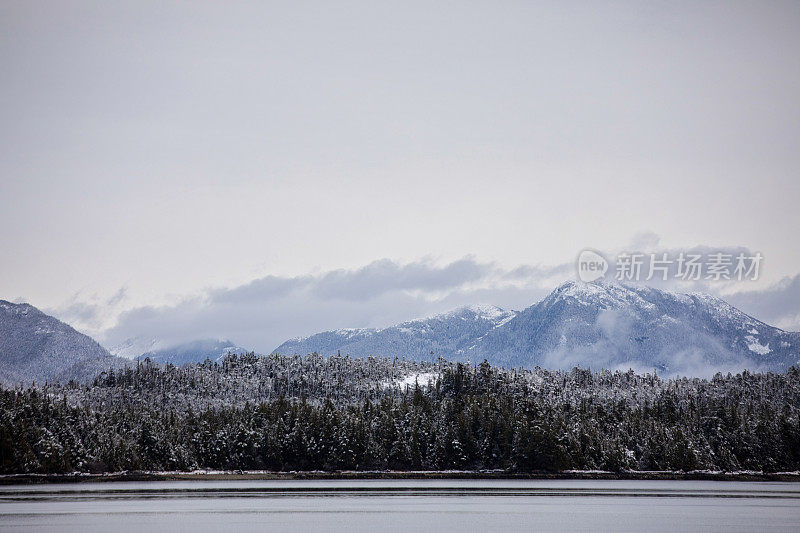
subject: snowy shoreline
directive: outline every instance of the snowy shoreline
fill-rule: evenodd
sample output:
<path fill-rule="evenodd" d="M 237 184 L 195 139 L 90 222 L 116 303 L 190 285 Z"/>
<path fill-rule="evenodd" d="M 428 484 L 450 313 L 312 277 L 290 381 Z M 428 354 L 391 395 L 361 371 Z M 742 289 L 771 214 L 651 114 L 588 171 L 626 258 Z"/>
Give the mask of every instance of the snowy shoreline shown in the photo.
<path fill-rule="evenodd" d="M 54 483 L 125 481 L 235 480 L 354 480 L 377 479 L 411 479 L 450 480 L 455 479 L 534 480 L 693 480 L 728 481 L 763 481 L 800 482 L 800 471 L 767 473 L 759 471 L 741 471 L 729 472 L 702 470 L 685 472 L 677 471 L 626 471 L 616 472 L 600 470 L 570 470 L 558 472 L 543 472 L 521 473 L 492 470 L 399 471 L 298 471 L 282 472 L 257 470 L 252 471 L 195 470 L 191 471 L 132 471 L 95 474 L 78 472 L 67 474 L 45 474 L 29 473 L 0 475 L 0 485 Z"/>

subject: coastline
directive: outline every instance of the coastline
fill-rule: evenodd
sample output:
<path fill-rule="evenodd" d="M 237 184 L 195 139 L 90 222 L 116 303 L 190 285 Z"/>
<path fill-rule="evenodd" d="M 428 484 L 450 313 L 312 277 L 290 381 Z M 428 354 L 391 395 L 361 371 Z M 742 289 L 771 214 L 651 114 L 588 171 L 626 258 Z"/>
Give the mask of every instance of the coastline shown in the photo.
<path fill-rule="evenodd" d="M 680 480 L 800 482 L 800 472 L 786 472 L 768 473 L 753 471 L 726 472 L 704 471 L 677 472 L 673 471 L 629 471 L 615 472 L 603 470 L 519 473 L 503 471 L 296 471 L 290 472 L 200 470 L 185 472 L 172 471 L 164 472 L 132 471 L 96 474 L 88 473 L 53 474 L 0 474 L 0 485 L 78 483 L 89 482 L 154 481 L 235 480 L 386 480 L 402 479 L 429 480 L 645 480 Z"/>

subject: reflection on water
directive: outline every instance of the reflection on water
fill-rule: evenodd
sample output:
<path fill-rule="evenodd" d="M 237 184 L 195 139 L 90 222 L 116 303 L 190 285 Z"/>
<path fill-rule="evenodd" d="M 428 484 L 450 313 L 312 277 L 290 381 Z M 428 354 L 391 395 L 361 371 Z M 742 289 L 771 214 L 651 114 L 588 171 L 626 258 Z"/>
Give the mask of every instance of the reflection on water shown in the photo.
<path fill-rule="evenodd" d="M 428 529 L 441 531 L 508 530 L 674 531 L 681 530 L 755 531 L 800 531 L 800 484 L 769 482 L 554 480 L 362 480 L 276 481 L 234 480 L 222 481 L 118 482 L 23 486 L 0 486 L 0 529 L 97 531 L 180 530 L 208 530 L 231 529 L 305 531 L 314 529 L 358 531 Z"/>

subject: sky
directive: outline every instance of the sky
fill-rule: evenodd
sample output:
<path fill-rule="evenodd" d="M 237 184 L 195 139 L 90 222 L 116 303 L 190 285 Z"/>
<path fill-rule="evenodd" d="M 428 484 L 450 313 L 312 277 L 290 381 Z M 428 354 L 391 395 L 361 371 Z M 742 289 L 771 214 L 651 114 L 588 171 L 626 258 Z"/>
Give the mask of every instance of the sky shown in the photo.
<path fill-rule="evenodd" d="M 175 341 L 222 336 L 265 352 L 291 337 L 339 327 L 377 327 L 471 303 L 489 303 L 515 309 L 527 307 L 573 273 L 574 258 L 586 247 L 612 254 L 624 250 L 743 249 L 764 254 L 763 271 L 758 282 L 694 287 L 720 294 L 756 317 L 787 329 L 800 330 L 800 178 L 800 3 L 794 2 L 45 2 L 5 0 L 0 9 L 0 299 L 31 302 L 110 346 L 132 336 L 161 336 Z"/>

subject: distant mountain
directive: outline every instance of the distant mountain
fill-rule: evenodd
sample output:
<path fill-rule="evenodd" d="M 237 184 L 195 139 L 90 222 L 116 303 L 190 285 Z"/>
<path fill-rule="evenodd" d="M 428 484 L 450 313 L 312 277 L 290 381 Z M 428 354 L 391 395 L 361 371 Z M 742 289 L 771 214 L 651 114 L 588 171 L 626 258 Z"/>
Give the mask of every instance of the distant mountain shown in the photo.
<path fill-rule="evenodd" d="M 342 329 L 290 340 L 279 346 L 275 351 L 282 354 L 298 353 L 303 354 L 315 352 L 325 355 L 335 354 L 339 351 L 356 356 L 404 356 L 410 359 L 429 360 L 441 356 L 451 360 L 463 359 L 478 339 L 514 318 L 517 313 L 492 306 L 468 306 L 429 318 L 414 320 L 383 329 Z"/>
<path fill-rule="evenodd" d="M 221 360 L 228 353 L 242 354 L 250 351 L 238 346 L 230 340 L 222 339 L 203 339 L 177 344 L 169 344 L 154 338 L 133 338 L 111 348 L 111 352 L 121 357 L 143 360 L 148 357 L 152 362 L 165 363 L 171 363 L 175 365 L 204 361 L 208 359 L 215 361 Z"/>
<path fill-rule="evenodd" d="M 134 337 L 127 339 L 121 343 L 109 347 L 109 352 L 119 357 L 132 360 L 137 359 L 141 354 L 152 351 L 158 350 L 164 347 L 164 343 L 156 338 Z"/>
<path fill-rule="evenodd" d="M 663 373 L 706 374 L 711 372 L 744 369 L 783 370 L 800 360 L 800 334 L 786 332 L 756 320 L 720 299 L 706 294 L 677 294 L 649 287 L 600 282 L 591 283 L 569 282 L 560 286 L 543 300 L 519 313 L 513 320 L 477 341 L 470 355 L 476 358 L 491 354 L 494 362 L 513 366 L 571 367 L 656 369 Z"/>
<path fill-rule="evenodd" d="M 80 333 L 68 325 L 28 304 L 16 304 L 0 299 L 0 382 L 7 385 L 23 382 L 53 380 L 88 379 L 109 368 L 122 366 L 126 361 L 112 355 L 90 337 Z"/>
<path fill-rule="evenodd" d="M 353 356 L 379 355 L 429 359 L 431 352 L 449 359 L 479 361 L 508 366 L 559 368 L 579 367 L 649 370 L 670 374 L 707 375 L 716 371 L 761 370 L 784 370 L 800 360 L 800 333 L 786 332 L 756 320 L 718 298 L 703 294 L 677 294 L 648 287 L 602 282 L 587 283 L 566 282 L 544 299 L 519 313 L 492 308 L 494 319 L 483 319 L 461 310 L 380 330 L 342 330 L 323 333 L 284 343 L 275 350 L 281 353 L 347 353 Z"/>

